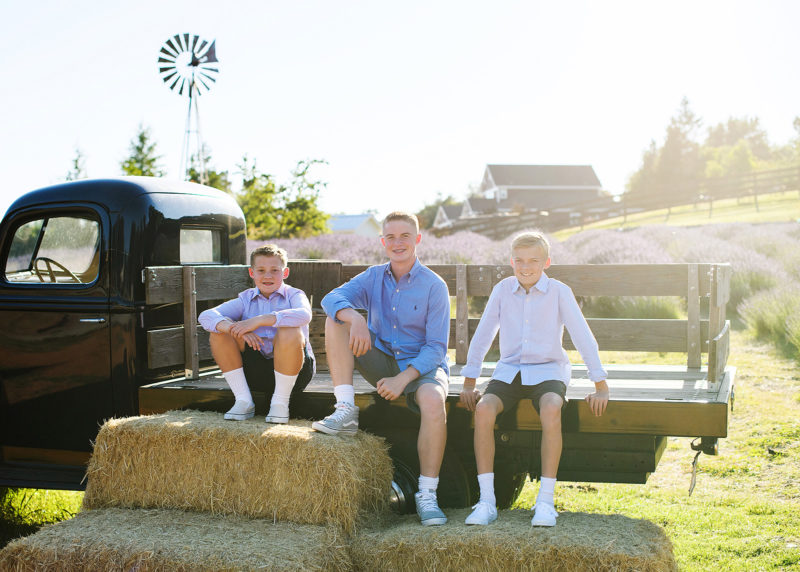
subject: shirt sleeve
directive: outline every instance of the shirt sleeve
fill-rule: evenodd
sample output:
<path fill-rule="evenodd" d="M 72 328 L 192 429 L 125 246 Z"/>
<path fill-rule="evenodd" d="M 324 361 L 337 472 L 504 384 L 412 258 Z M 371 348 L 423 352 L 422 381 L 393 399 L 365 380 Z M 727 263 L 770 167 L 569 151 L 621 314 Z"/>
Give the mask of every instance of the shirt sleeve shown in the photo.
<path fill-rule="evenodd" d="M 362 309 L 367 309 L 368 299 L 368 292 L 375 278 L 371 274 L 371 268 L 359 274 L 346 283 L 336 288 L 330 292 L 322 299 L 321 304 L 327 315 L 333 319 L 338 323 L 343 323 L 335 317 L 340 310 L 347 308 Z"/>
<path fill-rule="evenodd" d="M 216 327 L 219 322 L 225 319 L 236 321 L 241 320 L 244 312 L 244 305 L 241 297 L 227 301 L 213 308 L 205 310 L 198 316 L 198 320 L 201 326 L 207 331 L 213 333 L 218 333 Z"/>
<path fill-rule="evenodd" d="M 425 342 L 417 356 L 407 364 L 414 367 L 422 375 L 431 371 L 445 361 L 449 339 L 450 317 L 450 300 L 447 286 L 444 282 L 438 281 L 430 288 L 426 318 L 426 331 Z"/>
<path fill-rule="evenodd" d="M 302 290 L 297 289 L 289 295 L 289 302 L 290 308 L 273 312 L 276 317 L 276 321 L 273 327 L 300 327 L 309 323 L 312 316 L 311 307 L 307 297 Z"/>
<path fill-rule="evenodd" d="M 607 373 L 601 363 L 598 351 L 598 345 L 578 304 L 572 291 L 567 285 L 559 290 L 559 310 L 561 318 L 567 329 L 574 345 L 582 357 L 587 367 L 589 379 L 594 382 L 604 381 L 607 377 Z"/>
<path fill-rule="evenodd" d="M 477 378 L 481 375 L 483 360 L 497 334 L 500 324 L 500 283 L 493 288 L 469 347 L 466 364 L 461 373 L 464 377 Z"/>

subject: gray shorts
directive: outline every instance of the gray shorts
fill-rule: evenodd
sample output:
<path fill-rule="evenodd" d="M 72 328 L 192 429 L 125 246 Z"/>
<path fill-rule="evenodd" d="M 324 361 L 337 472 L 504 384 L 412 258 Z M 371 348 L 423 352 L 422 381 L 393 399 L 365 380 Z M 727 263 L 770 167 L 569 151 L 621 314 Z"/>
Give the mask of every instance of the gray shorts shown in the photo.
<path fill-rule="evenodd" d="M 375 386 L 380 379 L 394 376 L 402 372 L 399 365 L 394 357 L 386 354 L 375 347 L 374 338 L 372 346 L 368 352 L 361 356 L 355 358 L 355 367 L 369 383 Z M 419 408 L 416 403 L 415 394 L 420 385 L 428 383 L 436 384 L 443 388 L 446 399 L 449 382 L 447 374 L 440 366 L 435 369 L 427 372 L 408 384 L 404 389 L 404 393 L 409 409 L 419 414 Z"/>

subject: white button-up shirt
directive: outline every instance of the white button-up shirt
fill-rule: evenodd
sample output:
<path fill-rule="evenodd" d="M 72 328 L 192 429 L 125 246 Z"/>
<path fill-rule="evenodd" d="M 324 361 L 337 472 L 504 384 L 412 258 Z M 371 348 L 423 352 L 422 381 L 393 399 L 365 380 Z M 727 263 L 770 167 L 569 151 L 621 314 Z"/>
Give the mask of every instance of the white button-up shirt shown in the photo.
<path fill-rule="evenodd" d="M 567 285 L 543 274 L 539 280 L 527 293 L 515 276 L 504 279 L 494 287 L 470 345 L 466 365 L 461 372 L 464 377 L 476 378 L 480 376 L 482 363 L 499 329 L 500 335 L 500 359 L 493 373 L 493 378 L 510 384 L 520 372 L 522 385 L 534 385 L 547 380 L 560 380 L 568 386 L 571 378 L 571 366 L 561 342 L 565 325 L 573 342 L 587 365 L 589 378 L 595 382 L 605 380 L 607 375 L 600 362 L 597 343 L 579 307 L 572 291 Z"/>

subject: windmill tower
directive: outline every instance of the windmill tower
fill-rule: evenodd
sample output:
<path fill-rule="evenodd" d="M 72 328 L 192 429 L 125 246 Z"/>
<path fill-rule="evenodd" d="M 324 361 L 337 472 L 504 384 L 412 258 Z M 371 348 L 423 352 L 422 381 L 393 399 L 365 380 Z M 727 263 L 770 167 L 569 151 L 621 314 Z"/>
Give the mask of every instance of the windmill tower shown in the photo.
<path fill-rule="evenodd" d="M 215 40 L 208 42 L 197 35 L 179 34 L 166 40 L 160 49 L 158 61 L 160 74 L 165 84 L 180 96 L 186 95 L 188 99 L 188 109 L 182 146 L 179 172 L 183 178 L 188 180 L 192 154 L 198 158 L 200 183 L 207 183 L 207 178 L 200 125 L 198 99 L 201 94 L 208 92 L 215 82 L 219 71 L 215 48 Z"/>

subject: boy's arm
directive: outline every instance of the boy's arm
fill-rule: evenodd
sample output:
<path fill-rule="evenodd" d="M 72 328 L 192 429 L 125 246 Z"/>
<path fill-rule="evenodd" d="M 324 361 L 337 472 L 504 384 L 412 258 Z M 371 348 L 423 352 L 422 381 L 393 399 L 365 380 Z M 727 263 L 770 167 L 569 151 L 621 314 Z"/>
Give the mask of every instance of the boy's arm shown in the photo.
<path fill-rule="evenodd" d="M 337 315 L 341 310 L 349 308 L 354 309 L 368 309 L 368 292 L 371 284 L 374 278 L 370 275 L 374 272 L 372 267 L 356 276 L 346 283 L 334 289 L 330 292 L 322 299 L 321 304 L 327 315 L 339 323 L 343 322 Z"/>
<path fill-rule="evenodd" d="M 417 356 L 410 361 L 409 366 L 413 367 L 417 373 L 410 381 L 421 375 L 430 371 L 439 366 L 446 358 L 449 339 L 450 315 L 450 301 L 447 286 L 444 282 L 437 282 L 430 290 L 426 318 L 426 326 L 425 341 Z"/>
<path fill-rule="evenodd" d="M 241 299 L 238 297 L 225 302 L 213 308 L 208 309 L 202 312 L 198 317 L 198 321 L 205 330 L 211 333 L 227 333 L 233 322 L 236 322 L 242 318 L 244 311 L 244 307 Z"/>
<path fill-rule="evenodd" d="M 585 399 L 589 405 L 591 410 L 598 417 L 605 412 L 609 398 L 609 389 L 606 381 L 607 373 L 601 363 L 598 350 L 598 345 L 583 315 L 571 290 L 567 288 L 559 295 L 560 313 L 564 323 L 576 348 L 579 352 L 587 366 L 589 378 L 595 383 L 595 393 L 587 395 Z"/>
<path fill-rule="evenodd" d="M 275 316 L 274 327 L 300 327 L 308 324 L 311 320 L 312 315 L 310 303 L 307 297 L 303 291 L 298 289 L 293 292 L 289 299 L 290 308 L 276 311 L 272 313 Z"/>
<path fill-rule="evenodd" d="M 480 392 L 475 388 L 476 378 L 472 377 L 465 377 L 464 382 L 460 396 L 460 402 L 470 411 L 475 411 L 475 409 L 480 397 Z"/>

